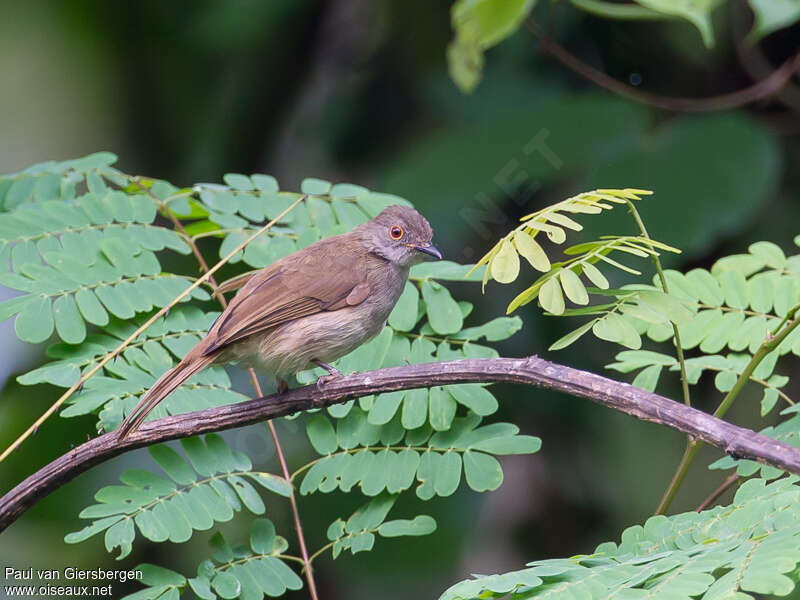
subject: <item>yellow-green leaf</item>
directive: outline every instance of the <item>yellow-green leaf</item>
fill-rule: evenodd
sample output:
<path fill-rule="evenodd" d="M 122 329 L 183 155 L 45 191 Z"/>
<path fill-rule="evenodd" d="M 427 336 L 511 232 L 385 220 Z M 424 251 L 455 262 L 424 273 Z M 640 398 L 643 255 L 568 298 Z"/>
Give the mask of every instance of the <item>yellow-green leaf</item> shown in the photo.
<path fill-rule="evenodd" d="M 500 283 L 509 283 L 514 281 L 518 276 L 520 267 L 519 258 L 516 251 L 511 243 L 508 239 L 503 239 L 500 250 L 494 257 L 491 262 L 490 267 L 492 277 Z"/>
<path fill-rule="evenodd" d="M 545 310 L 553 314 L 558 315 L 563 313 L 565 309 L 565 304 L 560 285 L 555 277 L 547 280 L 541 287 L 539 294 L 539 299 L 542 306 Z"/>
<path fill-rule="evenodd" d="M 582 264 L 583 272 L 586 277 L 596 286 L 601 289 L 607 289 L 610 287 L 607 279 L 597 267 L 587 262 Z"/>
<path fill-rule="evenodd" d="M 524 230 L 520 230 L 515 233 L 514 242 L 518 252 L 536 269 L 542 272 L 548 272 L 551 268 L 551 264 L 546 254 L 540 245 Z"/>
<path fill-rule="evenodd" d="M 588 304 L 589 300 L 588 294 L 585 287 L 578 276 L 570 269 L 564 269 L 559 272 L 559 277 L 565 293 L 568 298 L 575 304 L 584 305 Z"/>

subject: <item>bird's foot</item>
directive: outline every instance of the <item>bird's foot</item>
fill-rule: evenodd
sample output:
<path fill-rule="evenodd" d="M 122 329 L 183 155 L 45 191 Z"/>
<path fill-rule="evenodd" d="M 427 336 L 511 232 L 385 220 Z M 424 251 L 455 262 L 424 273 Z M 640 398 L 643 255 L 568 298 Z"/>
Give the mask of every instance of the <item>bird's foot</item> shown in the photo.
<path fill-rule="evenodd" d="M 331 374 L 323 376 L 317 379 L 316 386 L 318 391 L 323 391 L 323 387 L 329 382 L 338 378 L 342 376 L 342 373 L 337 374 Z"/>
<path fill-rule="evenodd" d="M 322 391 L 323 386 L 330 381 L 343 376 L 343 375 L 339 370 L 332 366 L 328 364 L 321 361 L 314 359 L 316 360 L 311 361 L 318 366 L 326 370 L 329 374 L 321 377 L 316 381 L 316 386 L 319 391 Z"/>

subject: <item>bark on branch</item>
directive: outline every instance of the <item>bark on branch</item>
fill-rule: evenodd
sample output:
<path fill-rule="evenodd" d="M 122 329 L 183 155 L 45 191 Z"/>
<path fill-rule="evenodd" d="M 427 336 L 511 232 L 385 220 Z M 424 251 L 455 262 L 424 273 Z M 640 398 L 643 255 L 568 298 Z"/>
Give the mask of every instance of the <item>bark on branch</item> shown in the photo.
<path fill-rule="evenodd" d="M 281 395 L 273 395 L 236 404 L 146 422 L 139 430 L 120 441 L 114 431 L 89 441 L 63 455 L 27 478 L 0 499 L 0 531 L 4 530 L 37 501 L 92 466 L 130 450 L 170 440 L 242 426 L 312 408 L 317 408 L 376 393 L 448 384 L 478 382 L 506 382 L 537 386 L 585 398 L 643 420 L 663 424 L 716 447 L 737 458 L 748 458 L 800 475 L 800 450 L 747 429 L 736 426 L 667 398 L 588 372 L 531 357 L 519 359 L 504 358 L 459 360 L 411 365 L 355 374 L 330 381 L 320 390 L 314 385 L 298 388 Z"/>

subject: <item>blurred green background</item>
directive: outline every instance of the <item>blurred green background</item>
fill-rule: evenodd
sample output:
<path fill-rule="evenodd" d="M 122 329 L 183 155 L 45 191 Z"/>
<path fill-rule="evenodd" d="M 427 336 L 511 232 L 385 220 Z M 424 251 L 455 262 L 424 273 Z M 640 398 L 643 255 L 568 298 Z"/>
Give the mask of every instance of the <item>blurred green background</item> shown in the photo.
<path fill-rule="evenodd" d="M 536 39 L 523 30 L 488 53 L 484 77 L 473 95 L 461 94 L 446 74 L 445 49 L 451 37 L 448 2 L 375 0 L 191 2 L 31 2 L 3 2 L 0 23 L 0 173 L 46 160 L 76 157 L 100 150 L 116 152 L 121 170 L 166 179 L 178 185 L 219 181 L 224 172 L 273 173 L 285 189 L 297 189 L 306 176 L 358 183 L 411 199 L 435 226 L 437 244 L 452 261 L 473 262 L 521 215 L 580 191 L 598 187 L 639 187 L 657 192 L 640 206 L 653 237 L 685 250 L 668 261 L 671 267 L 709 266 L 716 257 L 746 249 L 754 241 L 770 239 L 792 254 L 800 216 L 800 105 L 797 91 L 735 111 L 686 116 L 632 103 L 597 88 L 538 51 Z M 471 573 L 510 570 L 536 559 L 584 553 L 652 514 L 683 450 L 683 436 L 572 398 L 510 385 L 499 390 L 501 417 L 544 439 L 537 455 L 504 457 L 505 483 L 497 492 L 480 495 L 465 491 L 423 505 L 440 523 L 434 536 L 398 541 L 381 539 L 373 552 L 318 562 L 318 583 L 322 598 L 429 598 Z M 781 30 L 750 49 L 740 42 L 752 19 L 744 2 L 727 2 L 714 13 L 717 46 L 706 50 L 696 30 L 684 22 L 612 22 L 593 17 L 562 3 L 541 7 L 558 41 L 611 76 L 663 95 L 697 97 L 733 92 L 766 75 L 763 64 L 777 66 L 800 47 L 800 28 Z M 185 545 L 137 543 L 131 556 L 116 564 L 98 537 L 77 546 L 64 545 L 63 534 L 81 528 L 77 515 L 100 486 L 112 483 L 126 467 L 153 468 L 146 451 L 136 451 L 95 468 L 49 496 L 0 536 L 2 562 L 33 568 L 128 568 L 147 560 L 192 575 L 212 532 L 201 532 Z M 0 376 L 6 381 L 0 397 L 0 446 L 5 447 L 58 396 L 56 387 L 19 387 L 13 377 L 42 361 L 41 349 L 17 341 L 8 322 L 0 324 Z M 567 353 L 548 353 L 545 348 L 578 322 L 543 318 L 532 304 L 521 311 L 525 328 L 499 349 L 507 356 L 535 354 L 600 373 L 617 349 L 587 336 Z M 93 421 L 52 419 L 0 467 L 0 494 L 87 436 Z M 356 498 L 321 494 L 299 500 L 312 548 L 322 544 L 327 523 L 354 507 Z M 705 449 L 671 510 L 692 510 L 726 475 L 704 469 L 719 453 Z M 227 432 L 226 438 L 263 468 L 278 470 L 265 427 Z M 458 287 L 487 319 L 498 315 L 521 287 L 489 285 L 485 296 L 467 284 Z M 589 222 L 585 236 L 634 231 L 622 210 Z M 294 465 L 311 455 L 301 430 L 291 422 L 279 428 Z M 760 424 L 755 391 L 729 417 L 742 425 Z M 284 503 L 272 500 L 267 513 L 292 544 L 296 543 Z M 711 382 L 694 393 L 698 407 L 711 408 L 719 400 Z M 222 526 L 228 540 L 244 539 L 248 517 Z"/>

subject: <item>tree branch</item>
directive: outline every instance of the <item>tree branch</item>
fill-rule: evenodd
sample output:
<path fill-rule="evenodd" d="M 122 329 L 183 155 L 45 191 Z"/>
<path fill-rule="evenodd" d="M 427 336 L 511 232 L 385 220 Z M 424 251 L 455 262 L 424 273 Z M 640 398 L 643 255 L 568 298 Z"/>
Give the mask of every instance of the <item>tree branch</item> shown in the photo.
<path fill-rule="evenodd" d="M 662 109 L 680 112 L 702 112 L 726 110 L 736 108 L 771 97 L 781 91 L 800 69 L 800 52 L 796 53 L 763 79 L 748 87 L 734 92 L 706 98 L 688 98 L 663 96 L 641 90 L 617 80 L 587 64 L 550 38 L 542 28 L 532 19 L 528 19 L 525 23 L 526 28 L 539 40 L 541 51 L 551 55 L 572 70 L 598 86 L 634 101 Z"/>
<path fill-rule="evenodd" d="M 719 448 L 735 458 L 748 458 L 800 475 L 800 449 L 766 437 L 750 430 L 733 425 L 693 408 L 624 383 L 534 357 L 518 359 L 504 358 L 459 360 L 411 365 L 355 374 L 329 381 L 320 390 L 314 385 L 297 388 L 286 393 L 147 422 L 122 441 L 114 431 L 97 437 L 68 452 L 30 476 L 0 499 L 0 531 L 4 530 L 37 501 L 90 467 L 130 450 L 160 442 L 238 427 L 312 408 L 318 408 L 377 393 L 447 384 L 482 382 L 506 382 L 537 386 L 585 398 L 643 420 L 666 425 Z"/>

